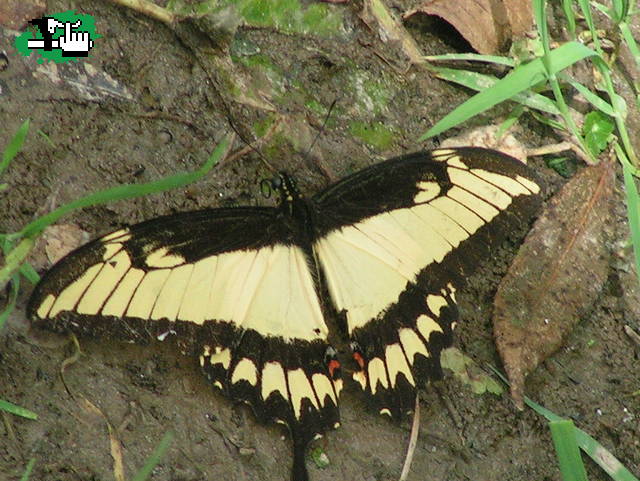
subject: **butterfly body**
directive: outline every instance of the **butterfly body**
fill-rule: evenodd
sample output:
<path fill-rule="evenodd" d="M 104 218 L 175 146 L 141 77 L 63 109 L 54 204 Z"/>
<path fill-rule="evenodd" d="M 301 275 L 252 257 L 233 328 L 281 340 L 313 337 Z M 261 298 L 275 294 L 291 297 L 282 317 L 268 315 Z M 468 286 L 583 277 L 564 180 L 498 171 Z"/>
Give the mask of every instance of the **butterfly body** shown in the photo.
<path fill-rule="evenodd" d="M 160 217 L 113 232 L 82 247 L 55 265 L 37 286 L 29 302 L 28 313 L 36 325 L 88 335 L 145 342 L 171 330 L 184 352 L 195 356 L 210 382 L 231 398 L 250 404 L 260 422 L 280 422 L 289 426 L 294 446 L 293 476 L 294 481 L 307 480 L 304 456 L 306 446 L 316 435 L 339 425 L 338 399 L 344 383 L 335 349 L 330 345 L 327 312 L 338 313 L 343 320 L 356 368 L 353 379 L 368 393 L 380 412 L 398 419 L 413 407 L 416 389 L 441 376 L 440 351 L 452 343 L 453 328 L 458 320 L 455 294 L 476 264 L 514 223 L 527 223 L 539 204 L 539 186 L 529 170 L 513 158 L 486 149 L 460 148 L 417 153 L 391 159 L 356 172 L 310 198 L 300 196 L 291 178 L 282 174 L 271 183 L 281 198 L 277 207 L 242 207 L 204 210 Z"/>

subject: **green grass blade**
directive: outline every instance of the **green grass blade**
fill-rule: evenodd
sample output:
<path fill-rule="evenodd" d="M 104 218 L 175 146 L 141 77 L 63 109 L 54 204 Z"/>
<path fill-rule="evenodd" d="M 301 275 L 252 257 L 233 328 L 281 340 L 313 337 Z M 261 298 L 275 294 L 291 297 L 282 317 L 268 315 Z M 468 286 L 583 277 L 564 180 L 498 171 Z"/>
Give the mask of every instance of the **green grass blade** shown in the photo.
<path fill-rule="evenodd" d="M 608 7 L 600 3 L 596 2 L 591 2 L 591 5 L 602 13 L 608 18 L 611 18 L 611 13 Z"/>
<path fill-rule="evenodd" d="M 626 21 L 630 11 L 631 4 L 630 0 L 612 0 L 612 7 L 614 14 L 614 22 L 618 23 Z"/>
<path fill-rule="evenodd" d="M 536 120 L 545 125 L 547 125 L 553 129 L 561 131 L 565 130 L 564 125 L 560 122 L 557 121 L 552 118 L 544 116 L 534 111 L 531 111 L 531 114 Z"/>
<path fill-rule="evenodd" d="M 25 261 L 20 268 L 20 274 L 24 276 L 31 284 L 35 285 L 40 279 L 40 277 L 31 264 Z"/>
<path fill-rule="evenodd" d="M 551 72 L 550 59 L 549 55 L 551 50 L 550 47 L 550 38 L 548 34 L 548 25 L 546 19 L 546 0 L 533 0 L 532 4 L 532 8 L 540 40 L 545 54 L 541 59 L 546 71 L 549 75 Z"/>
<path fill-rule="evenodd" d="M 423 59 L 427 61 L 435 62 L 442 61 L 465 61 L 482 62 L 513 67 L 515 64 L 514 60 L 508 57 L 476 54 L 472 53 L 452 53 L 450 54 L 434 55 L 424 56 Z"/>
<path fill-rule="evenodd" d="M 525 91 L 547 78 L 547 71 L 541 59 L 536 59 L 528 63 L 519 66 L 502 79 L 498 80 L 492 87 L 480 92 L 456 108 L 420 137 L 419 142 L 439 134 L 496 105 L 511 98 L 515 95 Z M 550 72 L 556 73 L 585 58 L 598 55 L 592 50 L 577 42 L 569 42 L 550 52 L 548 60 Z"/>
<path fill-rule="evenodd" d="M 480 92 L 494 87 L 499 80 L 495 77 L 475 72 L 454 69 L 443 67 L 433 67 L 433 72 L 435 76 L 444 80 L 461 85 Z M 533 109 L 554 115 L 560 115 L 553 101 L 545 96 L 528 91 L 515 94 L 511 99 L 509 99 Z"/>
<path fill-rule="evenodd" d="M 576 440 L 581 449 L 615 481 L 639 481 L 618 459 L 614 457 L 612 453 L 605 448 L 593 438 L 582 430 L 576 428 L 575 432 Z"/>
<path fill-rule="evenodd" d="M 591 11 L 590 6 L 589 0 L 576 0 L 579 6 L 584 17 L 584 21 L 587 23 L 589 30 L 591 34 L 591 39 L 593 43 L 594 47 L 596 51 L 601 52 L 600 41 L 598 34 L 597 29 L 595 25 Z"/>
<path fill-rule="evenodd" d="M 570 420 L 563 420 L 559 421 L 553 421 L 549 423 L 563 481 L 587 481 L 586 473 L 578 445 L 576 441 L 574 423 Z"/>
<path fill-rule="evenodd" d="M 28 463 L 23 474 L 20 479 L 20 481 L 28 481 L 29 477 L 30 476 L 36 461 L 36 459 L 35 458 L 31 458 Z"/>
<path fill-rule="evenodd" d="M 496 133 L 495 137 L 499 139 L 505 134 L 506 134 L 511 127 L 515 124 L 525 111 L 524 107 L 521 105 L 517 105 L 508 115 L 504 121 L 500 124 L 499 128 Z"/>
<path fill-rule="evenodd" d="M 615 148 L 619 160 L 621 161 L 623 168 L 628 218 L 635 259 L 636 275 L 640 278 L 640 199 L 632 173 L 632 168 L 627 159 L 622 148 L 616 143 Z"/>
<path fill-rule="evenodd" d="M 602 112 L 611 117 L 615 117 L 616 113 L 611 105 L 603 99 L 596 94 L 580 83 L 570 78 L 566 80 L 577 90 L 582 94 L 589 103 Z"/>
<path fill-rule="evenodd" d="M 20 276 L 16 274 L 12 276 L 11 291 L 10 291 L 8 300 L 4 308 L 0 314 L 0 330 L 3 328 L 9 316 L 15 307 L 18 296 L 20 283 Z"/>
<path fill-rule="evenodd" d="M 38 415 L 35 413 L 25 408 L 16 405 L 7 401 L 0 399 L 0 409 L 9 413 L 29 419 L 34 420 L 38 420 Z"/>
<path fill-rule="evenodd" d="M 592 437 L 580 429 L 575 427 L 574 434 L 579 447 L 588 455 L 615 481 L 639 481 L 624 465 L 605 448 Z M 550 421 L 560 421 L 564 419 L 526 397 L 525 396 L 525 404 L 543 416 Z"/>
<path fill-rule="evenodd" d="M 172 442 L 174 436 L 172 431 L 167 431 L 145 464 L 142 469 L 140 469 L 132 479 L 132 481 L 145 481 L 150 475 L 153 469 L 157 466 Z"/>
<path fill-rule="evenodd" d="M 10 243 L 6 238 L 3 246 L 2 246 L 5 257 L 5 265 L 0 268 L 0 286 L 4 287 L 8 279 L 12 277 L 15 271 L 19 269 L 21 265 L 27 257 L 35 243 L 34 239 L 22 239 L 16 247 L 9 249 Z"/>
<path fill-rule="evenodd" d="M 167 190 L 178 188 L 193 182 L 204 176 L 226 153 L 231 138 L 225 138 L 218 144 L 205 164 L 196 171 L 178 174 L 156 181 L 143 184 L 129 184 L 118 186 L 101 191 L 76 200 L 58 208 L 34 221 L 21 230 L 18 236 L 29 238 L 37 235 L 46 227 L 73 210 L 89 206 L 103 204 L 108 202 L 142 196 Z"/>
<path fill-rule="evenodd" d="M 567 28 L 570 34 L 572 39 L 576 39 L 576 20 L 575 15 L 572 4 L 573 4 L 572 0 L 562 0 L 561 4 L 565 17 L 567 21 Z"/>
<path fill-rule="evenodd" d="M 574 434 L 579 447 L 588 455 L 615 481 L 640 481 L 616 458 L 593 438 L 579 428 L 574 428 Z M 561 421 L 565 419 L 536 403 L 529 398 L 525 396 L 524 400 L 526 405 L 544 417 L 549 421 Z M 508 381 L 504 375 L 493 366 L 488 368 L 506 384 L 509 385 Z"/>
<path fill-rule="evenodd" d="M 30 119 L 27 119 L 20 127 L 3 152 L 2 160 L 0 163 L 0 176 L 7 169 L 11 162 L 20 151 L 21 149 L 29 129 Z"/>
<path fill-rule="evenodd" d="M 47 134 L 42 131 L 42 130 L 39 129 L 35 132 L 38 134 L 48 143 L 51 148 L 55 149 L 57 148 L 55 144 Z"/>
<path fill-rule="evenodd" d="M 626 22 L 621 22 L 618 26 L 625 43 L 631 52 L 634 58 L 635 64 L 636 62 L 636 67 L 640 68 L 640 49 L 634 37 L 633 33 Z"/>

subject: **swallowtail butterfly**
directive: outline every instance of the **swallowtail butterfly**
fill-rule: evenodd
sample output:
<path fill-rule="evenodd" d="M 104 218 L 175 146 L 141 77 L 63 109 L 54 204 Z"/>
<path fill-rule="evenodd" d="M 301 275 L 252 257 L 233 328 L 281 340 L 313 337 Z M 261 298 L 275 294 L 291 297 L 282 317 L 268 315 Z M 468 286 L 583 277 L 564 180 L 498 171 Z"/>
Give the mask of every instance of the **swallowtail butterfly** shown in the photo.
<path fill-rule="evenodd" d="M 291 178 L 283 173 L 271 183 L 280 196 L 278 207 L 218 208 L 164 216 L 112 232 L 72 252 L 50 269 L 34 290 L 27 312 L 36 325 L 56 330 L 135 341 L 146 340 L 171 330 L 184 351 L 193 355 L 212 384 L 233 399 L 250 403 L 259 421 L 286 423 L 293 441 L 293 480 L 308 480 L 304 458 L 307 445 L 316 435 L 339 425 L 339 398 L 343 385 L 340 362 L 330 342 L 327 315 L 335 314 L 351 347 L 356 369 L 351 378 L 371 396 L 379 412 L 398 418 L 413 407 L 416 389 L 441 376 L 440 352 L 452 343 L 452 331 L 458 319 L 455 296 L 467 275 L 515 223 L 527 223 L 539 205 L 540 186 L 528 168 L 518 161 L 496 151 L 478 148 L 455 148 L 422 152 L 391 159 L 352 174 L 310 198 L 302 198 Z"/>

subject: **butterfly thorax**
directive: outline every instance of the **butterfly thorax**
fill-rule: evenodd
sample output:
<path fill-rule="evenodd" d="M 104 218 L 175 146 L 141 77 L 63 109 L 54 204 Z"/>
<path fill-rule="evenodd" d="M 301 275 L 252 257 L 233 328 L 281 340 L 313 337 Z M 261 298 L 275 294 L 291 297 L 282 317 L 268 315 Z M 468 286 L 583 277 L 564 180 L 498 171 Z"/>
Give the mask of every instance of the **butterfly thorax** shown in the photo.
<path fill-rule="evenodd" d="M 298 189 L 294 178 L 285 172 L 281 172 L 271 180 L 271 188 L 278 193 L 278 207 L 281 212 L 284 221 L 292 231 L 295 243 L 300 245 L 304 248 L 310 246 L 313 236 L 313 215 L 308 200 L 301 195 Z"/>

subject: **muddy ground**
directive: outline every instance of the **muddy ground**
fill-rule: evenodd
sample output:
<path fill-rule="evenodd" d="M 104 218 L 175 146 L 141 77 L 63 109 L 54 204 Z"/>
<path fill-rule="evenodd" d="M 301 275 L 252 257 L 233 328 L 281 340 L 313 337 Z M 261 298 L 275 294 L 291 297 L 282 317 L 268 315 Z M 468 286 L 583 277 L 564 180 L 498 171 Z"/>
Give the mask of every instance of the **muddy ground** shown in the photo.
<path fill-rule="evenodd" d="M 217 167 L 197 184 L 173 191 L 74 212 L 64 220 L 98 236 L 121 225 L 168 213 L 210 206 L 269 204 L 260 194 L 258 182 L 285 168 L 297 178 L 303 193 L 313 193 L 346 174 L 387 157 L 435 145 L 416 143 L 417 137 L 469 94 L 434 78 L 423 70 L 411 69 L 395 44 L 382 42 L 360 18 L 357 3 L 327 7 L 340 10 L 339 35 L 287 32 L 277 27 L 239 27 L 233 38 L 222 38 L 219 45 L 231 47 L 234 61 L 214 44 L 203 43 L 196 53 L 191 32 L 177 35 L 159 22 L 105 2 L 51 1 L 48 13 L 73 9 L 93 15 L 101 37 L 88 60 L 72 64 L 39 66 L 33 57 L 16 57 L 11 32 L 4 31 L 0 41 L 10 60 L 0 77 L 0 146 L 4 146 L 25 118 L 31 118 L 31 129 L 23 151 L 2 179 L 9 187 L 0 193 L 0 231 L 12 232 L 52 208 L 99 189 L 131 182 L 145 182 L 199 166 L 229 129 L 228 115 L 245 138 L 253 139 L 280 121 L 267 142 L 256 146 L 267 160 L 251 152 Z M 281 427 L 257 425 L 248 407 L 236 406 L 212 390 L 195 367 L 196 361 L 182 357 L 171 345 L 126 346 L 110 340 L 81 339 L 82 357 L 64 373 L 71 396 L 58 377 L 61 364 L 71 351 L 54 337 L 35 336 L 28 328 L 23 309 L 31 286 L 24 286 L 17 310 L 0 334 L 0 397 L 38 413 L 37 422 L 5 414 L 0 433 L 0 480 L 19 480 L 30 458 L 37 460 L 30 480 L 114 480 L 114 467 L 106 419 L 120 442 L 127 480 L 140 468 L 168 429 L 176 433 L 172 446 L 150 479 L 161 481 L 232 480 L 286 480 L 290 474 L 290 445 Z M 558 414 L 570 418 L 609 449 L 636 475 L 640 474 L 640 399 L 639 348 L 623 331 L 625 323 L 640 331 L 638 289 L 622 233 L 612 257 L 609 279 L 599 297 L 560 350 L 527 379 L 527 395 Z M 560 476 L 547 423 L 531 410 L 517 411 L 508 395 L 476 394 L 452 376 L 422 393 L 421 429 L 409 480 L 556 480 Z M 341 400 L 342 427 L 316 442 L 330 460 L 323 470 L 308 462 L 311 480 L 393 480 L 399 477 L 409 435 L 409 420 L 399 426 L 372 412 L 355 386 L 348 386 Z M 514 251 L 514 243 L 508 243 L 480 270 L 460 297 L 462 320 L 455 345 L 482 366 L 499 363 L 491 332 L 491 299 Z M 440 23 L 425 19 L 408 23 L 409 30 L 425 53 L 447 53 L 464 44 Z M 526 117 L 520 138 L 532 147 L 558 140 Z M 564 180 L 535 159 L 533 164 L 553 189 Z M 586 460 L 589 480 L 608 479 L 596 465 Z M 507 110 L 496 109 L 471 124 L 490 123 Z M 623 206 L 611 214 L 613 223 L 623 221 Z M 334 99 L 337 103 L 324 127 L 327 109 Z"/>

